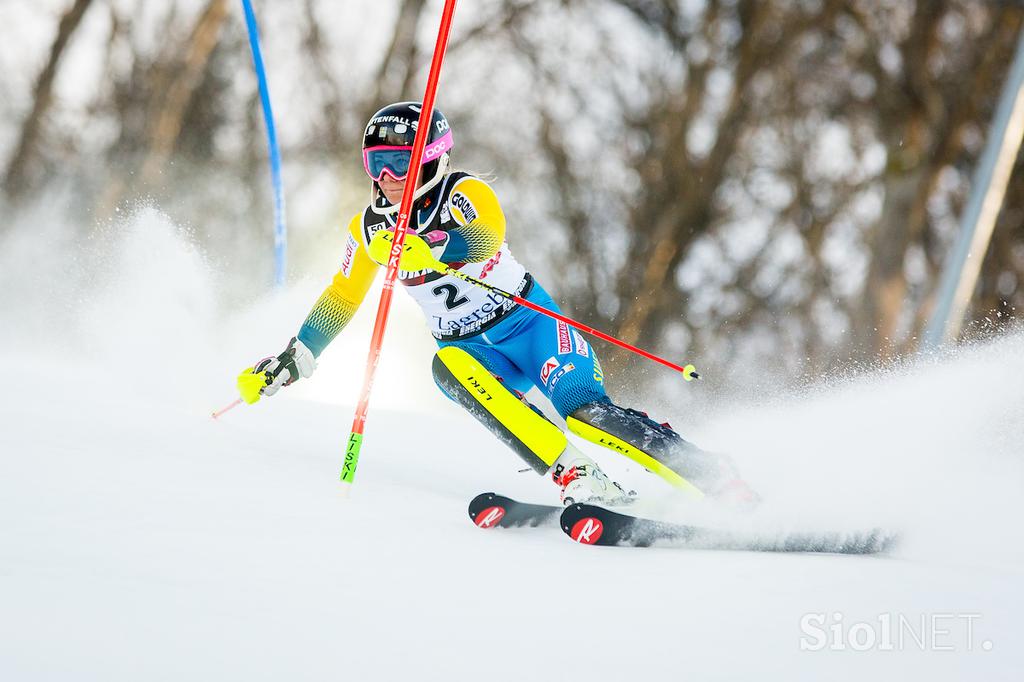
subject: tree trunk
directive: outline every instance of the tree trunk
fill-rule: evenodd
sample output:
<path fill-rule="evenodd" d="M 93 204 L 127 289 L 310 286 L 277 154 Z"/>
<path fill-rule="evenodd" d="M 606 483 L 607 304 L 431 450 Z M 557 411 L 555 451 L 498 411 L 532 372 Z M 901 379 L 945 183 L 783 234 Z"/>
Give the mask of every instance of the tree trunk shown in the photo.
<path fill-rule="evenodd" d="M 367 103 L 370 108 L 366 113 L 365 119 L 380 107 L 401 98 L 413 98 L 408 91 L 416 69 L 417 43 L 416 45 L 417 32 L 426 2 L 425 0 L 403 0 L 399 12 L 390 44 L 378 71 L 376 80 L 377 86 L 374 102 Z"/>
<path fill-rule="evenodd" d="M 195 26 L 189 40 L 188 50 L 182 68 L 169 87 L 150 129 L 151 146 L 140 173 L 142 184 L 148 184 L 153 181 L 167 162 L 179 138 L 183 118 L 194 93 L 200 83 L 211 54 L 218 43 L 220 32 L 227 14 L 227 0 L 210 0 Z"/>
<path fill-rule="evenodd" d="M 149 147 L 141 164 L 138 181 L 141 186 L 153 184 L 168 161 L 180 136 L 183 119 L 194 94 L 202 81 L 202 77 L 212 53 L 218 42 L 221 29 L 227 14 L 227 0 L 210 0 L 199 17 L 189 37 L 185 57 L 158 105 L 153 107 L 153 113 L 147 127 L 148 131 Z M 123 176 L 112 181 L 97 204 L 96 214 L 101 218 L 110 216 L 129 188 L 129 182 Z"/>
<path fill-rule="evenodd" d="M 3 189 L 8 198 L 16 198 L 26 190 L 29 184 L 28 172 L 31 160 L 42 128 L 43 120 L 48 112 L 52 101 L 53 86 L 60 62 L 72 37 L 93 0 L 76 0 L 61 19 L 56 37 L 51 47 L 49 58 L 37 80 L 34 92 L 33 107 L 23 124 L 17 148 L 10 161 L 4 178 Z"/>

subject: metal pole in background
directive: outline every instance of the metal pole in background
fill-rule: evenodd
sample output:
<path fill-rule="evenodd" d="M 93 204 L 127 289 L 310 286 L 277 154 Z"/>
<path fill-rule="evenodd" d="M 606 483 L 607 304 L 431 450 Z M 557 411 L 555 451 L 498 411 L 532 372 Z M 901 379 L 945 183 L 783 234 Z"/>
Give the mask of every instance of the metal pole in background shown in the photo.
<path fill-rule="evenodd" d="M 1015 55 L 1007 76 L 983 152 L 972 180 L 970 195 L 961 218 L 959 233 L 945 263 L 933 313 L 925 330 L 922 342 L 922 350 L 935 349 L 958 336 L 983 263 L 1024 133 L 1024 27 L 1018 39 Z"/>
<path fill-rule="evenodd" d="M 249 40 L 256 72 L 264 117 L 268 137 L 269 155 L 274 196 L 274 215 L 275 221 L 274 238 L 275 286 L 280 288 L 284 287 L 286 271 L 287 234 L 285 220 L 285 203 L 281 170 L 281 162 L 267 80 L 260 48 L 258 25 L 250 0 L 242 0 L 248 30 Z"/>

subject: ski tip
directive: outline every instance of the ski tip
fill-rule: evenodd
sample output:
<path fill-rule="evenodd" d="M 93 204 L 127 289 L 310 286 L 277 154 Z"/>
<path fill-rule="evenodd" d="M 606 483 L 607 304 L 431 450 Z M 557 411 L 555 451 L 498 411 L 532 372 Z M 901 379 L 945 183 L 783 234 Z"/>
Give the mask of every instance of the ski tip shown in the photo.
<path fill-rule="evenodd" d="M 563 509 L 558 506 L 522 502 L 493 492 L 488 492 L 476 496 L 469 504 L 468 513 L 471 520 L 478 528 L 487 529 L 499 527 L 504 528 L 535 527 L 557 522 L 558 516 Z"/>
<path fill-rule="evenodd" d="M 502 519 L 506 513 L 506 507 L 498 505 L 493 505 L 480 510 L 476 515 L 472 517 L 474 523 L 478 528 L 485 529 L 490 529 L 499 527 Z"/>
<path fill-rule="evenodd" d="M 485 505 L 497 498 L 496 493 L 490 492 L 487 492 L 476 495 L 469 503 L 469 510 L 470 516 L 473 516 L 475 511 L 480 509 L 482 505 Z"/>
<path fill-rule="evenodd" d="M 563 530 L 567 533 L 572 540 L 580 544 L 593 545 L 598 543 L 604 532 L 604 525 L 598 517 L 594 516 L 584 516 L 570 526 L 563 526 Z"/>
<path fill-rule="evenodd" d="M 608 532 L 607 524 L 611 521 L 614 526 L 618 518 L 615 512 L 589 504 L 575 503 L 565 507 L 560 516 L 560 523 L 562 531 L 574 542 L 587 545 L 600 545 L 615 544 L 614 534 Z"/>
<path fill-rule="evenodd" d="M 496 527 L 506 512 L 504 505 L 499 504 L 497 500 L 497 495 L 493 492 L 486 492 L 480 494 L 473 498 L 468 507 L 468 513 L 471 520 L 477 527 L 485 529 Z"/>

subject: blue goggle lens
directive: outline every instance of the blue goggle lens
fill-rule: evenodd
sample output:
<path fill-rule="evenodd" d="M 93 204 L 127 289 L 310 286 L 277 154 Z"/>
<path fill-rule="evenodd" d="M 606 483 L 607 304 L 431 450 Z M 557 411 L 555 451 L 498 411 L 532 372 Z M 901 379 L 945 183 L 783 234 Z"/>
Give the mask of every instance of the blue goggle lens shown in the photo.
<path fill-rule="evenodd" d="M 401 179 L 408 174 L 411 158 L 411 150 L 374 150 L 367 153 L 367 169 L 372 178 L 379 181 L 385 169 L 389 170 L 396 178 Z"/>

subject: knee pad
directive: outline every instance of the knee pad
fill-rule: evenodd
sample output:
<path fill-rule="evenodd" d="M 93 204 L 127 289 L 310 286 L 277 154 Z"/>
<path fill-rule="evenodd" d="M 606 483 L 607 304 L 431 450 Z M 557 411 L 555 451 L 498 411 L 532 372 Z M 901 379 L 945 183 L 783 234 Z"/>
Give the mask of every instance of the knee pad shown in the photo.
<path fill-rule="evenodd" d="M 435 381 L 446 394 L 461 405 L 503 442 L 511 448 L 538 473 L 545 474 L 568 444 L 565 433 L 533 407 L 504 386 L 474 358 L 469 353 L 455 346 L 449 346 L 438 350 L 431 367 Z"/>

